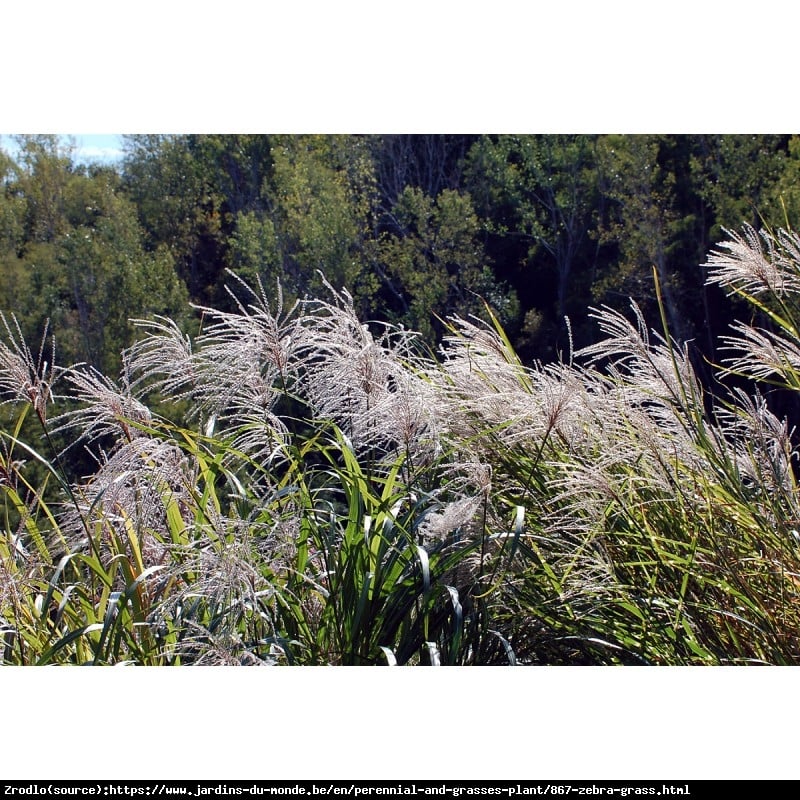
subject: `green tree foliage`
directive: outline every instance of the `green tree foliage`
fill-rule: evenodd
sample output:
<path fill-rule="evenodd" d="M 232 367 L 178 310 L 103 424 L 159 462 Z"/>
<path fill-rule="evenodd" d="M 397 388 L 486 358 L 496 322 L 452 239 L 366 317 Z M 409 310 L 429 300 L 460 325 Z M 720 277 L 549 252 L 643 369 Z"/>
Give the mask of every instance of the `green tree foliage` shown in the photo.
<path fill-rule="evenodd" d="M 470 153 L 473 179 L 481 192 L 481 206 L 487 216 L 492 215 L 492 207 L 498 205 L 506 210 L 506 216 L 495 221 L 498 230 L 521 238 L 528 246 L 528 269 L 536 269 L 536 265 L 547 259 L 556 273 L 556 313 L 561 317 L 566 311 L 570 280 L 582 247 L 588 243 L 587 236 L 596 200 L 596 178 L 593 142 L 585 136 L 503 136 L 494 141 L 486 136 Z"/>
<path fill-rule="evenodd" d="M 369 298 L 376 286 L 364 275 L 363 243 L 370 230 L 374 180 L 366 140 L 360 137 L 338 136 L 190 135 L 128 137 L 128 154 L 124 163 L 126 181 L 152 245 L 167 242 L 193 299 L 202 304 L 226 305 L 229 268 L 245 279 L 259 279 L 268 287 L 280 280 L 286 295 L 293 299 L 320 290 L 319 270 L 334 286 L 347 286 L 355 293 Z"/>
<path fill-rule="evenodd" d="M 520 342 L 537 341 L 539 350 L 553 354 L 559 334 L 566 333 L 563 317 L 580 311 L 597 255 L 596 242 L 590 238 L 598 201 L 594 137 L 563 135 L 507 136 L 483 137 L 470 149 L 466 181 L 491 238 L 496 262 L 504 265 L 505 274 L 517 289 L 527 312 Z"/>
<path fill-rule="evenodd" d="M 693 137 L 694 149 L 691 164 L 697 192 L 710 208 L 709 224 L 709 237 L 712 244 L 724 238 L 723 228 L 733 230 L 744 224 L 759 226 L 765 222 L 774 225 L 785 224 L 775 189 L 777 183 L 783 183 L 791 170 L 787 170 L 787 137 L 778 135 L 704 135 Z"/>
<path fill-rule="evenodd" d="M 270 286 L 282 277 L 281 251 L 278 236 L 272 219 L 268 215 L 252 210 L 239 212 L 236 217 L 234 229 L 229 240 L 229 244 L 232 269 L 246 282 L 254 285 L 258 279 Z"/>
<path fill-rule="evenodd" d="M 182 316 L 187 294 L 175 272 L 172 257 L 164 244 L 146 252 L 135 205 L 121 192 L 120 175 L 113 169 L 78 170 L 54 137 L 21 138 L 20 162 L 11 173 L 7 170 L 3 202 L 3 270 L 2 311 L 16 314 L 29 338 L 38 338 L 48 323 L 58 337 L 62 360 L 86 362 L 102 370 L 113 372 L 119 367 L 119 352 L 132 342 L 133 329 L 128 318 L 161 314 Z"/>
<path fill-rule="evenodd" d="M 145 232 L 147 249 L 154 250 L 160 245 L 166 246 L 173 257 L 178 274 L 186 285 L 192 298 L 201 301 L 210 299 L 224 266 L 221 257 L 224 239 L 220 209 L 222 198 L 212 190 L 202 162 L 194 154 L 190 146 L 192 136 L 145 135 L 125 137 L 126 155 L 122 166 L 126 192 L 136 207 L 140 222 Z"/>
<path fill-rule="evenodd" d="M 22 168 L 17 174 L 17 192 L 26 200 L 23 215 L 26 241 L 52 242 L 67 231 L 66 210 L 65 206 L 67 185 L 73 172 L 72 152 L 69 146 L 63 146 L 56 135 L 16 136 L 20 152 L 19 160 Z"/>
<path fill-rule="evenodd" d="M 795 135 L 789 139 L 787 147 L 788 151 L 785 158 L 778 158 L 783 154 L 779 151 L 775 155 L 774 160 L 779 162 L 781 167 L 777 179 L 772 182 L 769 189 L 770 200 L 767 207 L 770 212 L 769 220 L 775 228 L 779 226 L 796 229 L 800 226 L 800 136 Z"/>
<path fill-rule="evenodd" d="M 16 160 L 4 154 L 0 163 L 0 261 L 5 281 L 0 290 L 1 307 L 18 311 L 32 330 L 49 317 L 68 333 L 60 339 L 79 357 L 96 362 L 131 333 L 120 320 L 157 306 L 143 301 L 143 289 L 125 269 L 165 280 L 161 308 L 171 305 L 173 273 L 195 303 L 233 310 L 236 287 L 229 270 L 251 284 L 260 280 L 271 295 L 280 281 L 286 300 L 320 295 L 323 275 L 336 288 L 348 287 L 363 319 L 391 319 L 426 332 L 433 344 L 440 331 L 435 315 L 478 313 L 487 299 L 525 359 L 552 359 L 570 345 L 564 317 L 570 317 L 576 348 L 590 343 L 595 334 L 585 315 L 589 305 L 606 304 L 620 309 L 633 295 L 650 321 L 656 322 L 655 267 L 672 331 L 680 338 L 695 338 L 712 356 L 714 333 L 725 329 L 731 312 L 715 286 L 706 286 L 702 255 L 729 229 L 747 223 L 792 224 L 800 212 L 797 178 L 800 149 L 796 139 L 779 135 L 321 135 L 129 135 L 121 168 L 91 169 L 73 164 L 71 152 L 52 136 L 24 137 Z M 123 288 L 126 299 L 112 299 L 102 285 Z"/>
<path fill-rule="evenodd" d="M 3 248 L 15 246 L 22 238 L 21 222 L 23 214 L 21 197 L 17 186 L 19 174 L 19 168 L 13 158 L 4 151 L 0 150 L 0 193 L 0 244 Z"/>
<path fill-rule="evenodd" d="M 619 257 L 603 265 L 592 288 L 595 299 L 618 308 L 632 297 L 655 319 L 657 303 L 655 276 L 661 288 L 666 312 L 673 334 L 683 341 L 693 334 L 691 322 L 697 315 L 691 305 L 694 291 L 701 287 L 699 264 L 702 256 L 691 244 L 696 222 L 695 209 L 682 195 L 688 158 L 681 148 L 683 141 L 673 137 L 649 135 L 623 136 L 612 135 L 599 138 L 598 152 L 603 192 L 609 202 L 607 218 L 601 223 L 598 233 L 600 241 L 614 246 Z"/>
<path fill-rule="evenodd" d="M 0 304 L 4 308 L 16 308 L 25 295 L 26 276 L 20 253 L 24 240 L 25 200 L 19 185 L 19 166 L 5 153 L 0 150 L 0 270 L 4 279 L 0 282 Z"/>
<path fill-rule="evenodd" d="M 363 241 L 368 232 L 368 217 L 371 207 L 371 176 L 368 162 L 360 165 L 357 149 L 348 147 L 337 137 L 281 137 L 273 150 L 275 211 L 274 222 L 278 236 L 283 272 L 296 294 L 319 291 L 320 285 L 317 272 L 322 272 L 332 285 L 356 290 L 364 267 L 361 251 Z"/>
<path fill-rule="evenodd" d="M 367 268 L 365 244 L 371 236 L 375 195 L 373 166 L 363 138 L 347 136 L 270 136 L 269 160 L 258 196 L 237 211 L 233 221 L 233 231 L 229 240 L 228 260 L 233 270 L 243 278 L 257 278 L 271 290 L 279 281 L 286 298 L 291 299 L 318 294 L 322 288 L 322 276 L 334 286 L 350 289 L 367 315 L 374 307 L 377 282 Z"/>
<path fill-rule="evenodd" d="M 398 198 L 392 213 L 395 230 L 382 235 L 377 251 L 385 279 L 398 301 L 396 315 L 408 324 L 431 339 L 435 328 L 435 315 L 481 313 L 482 301 L 488 302 L 503 320 L 513 320 L 518 312 L 518 304 L 514 293 L 500 286 L 495 280 L 480 242 L 480 224 L 469 195 L 445 189 L 434 199 L 418 188 L 407 187 Z"/>
<path fill-rule="evenodd" d="M 379 206 L 383 213 L 389 213 L 406 187 L 418 188 L 431 197 L 437 197 L 444 189 L 457 190 L 463 188 L 466 158 L 470 148 L 479 137 L 471 135 L 400 134 L 368 136 L 367 144 L 374 167 Z"/>

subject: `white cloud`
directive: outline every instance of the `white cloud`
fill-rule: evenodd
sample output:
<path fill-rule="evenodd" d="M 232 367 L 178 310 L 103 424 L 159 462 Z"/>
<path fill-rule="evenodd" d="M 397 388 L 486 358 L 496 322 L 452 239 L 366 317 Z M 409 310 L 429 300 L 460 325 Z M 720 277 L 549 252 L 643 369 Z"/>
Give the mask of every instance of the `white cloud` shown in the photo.
<path fill-rule="evenodd" d="M 123 155 L 122 149 L 118 147 L 83 146 L 78 148 L 76 155 L 76 160 L 87 162 L 100 162 L 107 163 L 117 161 L 121 159 Z"/>
<path fill-rule="evenodd" d="M 74 145 L 73 160 L 78 163 L 90 163 L 94 162 L 107 163 L 113 163 L 119 161 L 124 155 L 121 136 L 116 134 L 61 134 L 63 145 Z M 0 134 L 0 147 L 15 159 L 19 152 L 19 148 L 10 134 Z"/>
<path fill-rule="evenodd" d="M 109 163 L 120 160 L 123 155 L 120 136 L 115 134 L 80 134 L 73 137 L 76 145 L 75 160 L 81 162 L 96 162 Z"/>

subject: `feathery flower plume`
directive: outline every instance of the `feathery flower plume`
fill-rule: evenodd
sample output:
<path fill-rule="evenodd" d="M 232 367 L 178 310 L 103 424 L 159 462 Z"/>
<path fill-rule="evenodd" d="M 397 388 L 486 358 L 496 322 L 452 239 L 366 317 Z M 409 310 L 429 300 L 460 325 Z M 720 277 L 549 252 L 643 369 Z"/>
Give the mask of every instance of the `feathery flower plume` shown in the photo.
<path fill-rule="evenodd" d="M 757 232 L 751 225 L 744 225 L 742 234 L 724 229 L 730 240 L 720 244 L 710 254 L 705 264 L 709 271 L 707 283 L 743 290 L 753 295 L 771 293 L 779 297 L 791 292 L 800 292 L 800 238 L 796 233 L 780 229 L 776 235 L 764 230 Z"/>
<path fill-rule="evenodd" d="M 338 292 L 323 279 L 332 296 L 332 301 L 307 301 L 300 328 L 297 350 L 302 366 L 302 380 L 297 388 L 318 418 L 334 420 L 348 436 L 355 447 L 366 448 L 389 444 L 413 454 L 435 448 L 436 418 L 427 404 L 428 392 L 414 365 L 420 362 L 415 352 L 418 334 L 384 324 L 382 336 L 376 339 L 366 324 L 362 324 L 356 315 L 351 296 L 345 291 Z"/>
<path fill-rule="evenodd" d="M 178 561 L 180 573 L 190 572 L 198 575 L 195 581 L 171 597 L 158 614 L 181 617 L 188 635 L 183 637 L 172 655 L 190 656 L 192 663 L 209 665 L 262 664 L 275 664 L 274 649 L 262 643 L 265 638 L 275 638 L 273 607 L 277 589 L 265 576 L 265 571 L 254 550 L 258 536 L 270 537 L 270 532 L 247 521 L 215 516 L 212 510 L 210 522 L 217 535 L 213 541 L 202 535 L 191 547 L 182 548 Z M 209 622 L 201 622 L 198 613 L 188 613 L 189 608 L 196 608 Z"/>
<path fill-rule="evenodd" d="M 776 332 L 757 328 L 737 321 L 730 328 L 740 336 L 723 336 L 724 350 L 736 353 L 723 361 L 727 365 L 722 374 L 739 374 L 758 380 L 763 380 L 778 377 L 791 386 L 798 387 L 798 375 L 800 375 L 800 343 Z"/>
<path fill-rule="evenodd" d="M 47 404 L 53 400 L 52 386 L 61 371 L 55 364 L 55 349 L 51 339 L 50 360 L 46 358 L 45 353 L 48 337 L 47 325 L 43 334 L 38 354 L 35 358 L 25 342 L 16 317 L 12 316 L 10 322 L 4 313 L 0 312 L 0 321 L 5 331 L 7 341 L 0 341 L 0 405 L 22 401 L 30 403 L 44 425 L 47 415 Z"/>
<path fill-rule="evenodd" d="M 445 504 L 440 510 L 434 510 L 434 505 L 426 515 L 420 526 L 420 533 L 424 540 L 442 540 L 456 532 L 472 527 L 482 503 L 482 498 L 473 496 L 466 496 Z"/>
<path fill-rule="evenodd" d="M 72 444 L 82 441 L 91 442 L 108 435 L 129 442 L 143 434 L 136 428 L 136 423 L 147 424 L 151 421 L 151 414 L 148 408 L 133 396 L 128 378 L 128 370 L 124 369 L 121 387 L 92 367 L 84 369 L 72 368 L 65 371 L 65 377 L 73 391 L 72 398 L 80 403 L 78 407 L 62 413 L 52 420 L 53 433 L 72 430 L 79 434 Z"/>
<path fill-rule="evenodd" d="M 238 312 L 222 312 L 207 308 L 197 307 L 208 322 L 193 344 L 171 321 L 137 322 L 149 334 L 129 351 L 132 373 L 136 375 L 135 384 L 153 389 L 174 400 L 188 400 L 190 418 L 202 418 L 209 433 L 215 428 L 233 433 L 232 450 L 240 450 L 252 458 L 270 462 L 285 443 L 286 427 L 274 411 L 275 405 L 296 383 L 294 347 L 297 340 L 295 306 L 284 314 L 282 295 L 278 286 L 275 314 L 270 311 L 270 303 L 260 281 L 257 292 L 243 284 L 254 300 L 247 306 L 231 293 L 238 307 Z"/>
<path fill-rule="evenodd" d="M 778 493 L 789 500 L 797 510 L 800 497 L 796 497 L 794 480 L 792 474 L 791 461 L 795 454 L 791 442 L 791 433 L 786 420 L 781 420 L 770 411 L 764 398 L 759 392 L 749 395 L 739 388 L 732 390 L 733 403 L 718 410 L 717 417 L 722 429 L 737 457 L 737 466 L 753 486 L 759 486 L 761 492 Z M 796 509 L 794 515 L 800 517 Z"/>
<path fill-rule="evenodd" d="M 159 392 L 173 401 L 180 401 L 190 396 L 197 379 L 194 368 L 192 344 L 189 336 L 184 333 L 172 319 L 157 316 L 150 320 L 132 319 L 133 324 L 140 330 L 145 331 L 146 335 L 133 344 L 125 353 L 125 359 L 132 377 L 131 384 L 132 388 Z"/>
<path fill-rule="evenodd" d="M 113 532 L 124 540 L 130 525 L 139 538 L 146 567 L 167 562 L 166 533 L 169 529 L 167 505 L 174 502 L 185 512 L 187 525 L 192 521 L 189 509 L 196 504 L 190 489 L 194 484 L 193 466 L 174 444 L 145 436 L 136 436 L 116 449 L 110 456 L 103 455 L 95 474 L 85 483 L 74 488 L 75 505 L 66 505 L 61 515 L 61 527 L 78 550 L 85 548 L 86 531 L 100 530 L 102 540 Z"/>

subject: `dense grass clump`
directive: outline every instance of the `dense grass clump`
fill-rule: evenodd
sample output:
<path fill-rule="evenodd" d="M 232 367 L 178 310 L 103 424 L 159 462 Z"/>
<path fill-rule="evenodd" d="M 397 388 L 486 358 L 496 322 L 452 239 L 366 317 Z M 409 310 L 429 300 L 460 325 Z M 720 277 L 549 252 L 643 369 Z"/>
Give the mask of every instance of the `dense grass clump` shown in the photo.
<path fill-rule="evenodd" d="M 719 247 L 708 259 L 709 278 L 746 302 L 754 322 L 736 324 L 725 344 L 729 360 L 716 367 L 720 390 L 712 396 L 696 377 L 686 346 L 649 329 L 633 303 L 631 320 L 605 307 L 592 312 L 604 338 L 558 364 L 524 366 L 497 324 L 452 317 L 440 354 L 427 354 L 416 333 L 361 323 L 346 291 L 285 309 L 259 286 L 235 314 L 202 307 L 202 332 L 190 341 L 169 318 L 137 321 L 143 336 L 126 354 L 118 381 L 80 366 L 58 368 L 48 348 L 31 352 L 10 319 L 0 349 L 0 389 L 13 421 L 0 435 L 0 486 L 4 513 L 0 547 L 0 650 L 4 664 L 263 664 L 339 665 L 624 664 L 800 664 L 800 508 L 791 431 L 764 398 L 772 385 L 800 392 L 800 240 L 794 233 L 744 230 Z M 68 474 L 78 455 L 95 459 L 88 476 Z M 737 388 L 721 389 L 730 375 L 739 376 Z"/>

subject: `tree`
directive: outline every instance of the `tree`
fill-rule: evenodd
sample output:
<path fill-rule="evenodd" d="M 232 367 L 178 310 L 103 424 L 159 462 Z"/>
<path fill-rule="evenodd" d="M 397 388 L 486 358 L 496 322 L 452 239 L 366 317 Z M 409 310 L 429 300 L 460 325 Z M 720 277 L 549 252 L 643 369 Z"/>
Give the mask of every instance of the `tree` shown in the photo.
<path fill-rule="evenodd" d="M 223 255 L 225 235 L 221 207 L 224 200 L 214 188 L 206 171 L 208 166 L 198 159 L 192 149 L 190 136 L 139 135 L 124 137 L 125 157 L 122 165 L 125 192 L 135 206 L 145 235 L 145 247 L 153 252 L 161 245 L 169 250 L 179 276 L 186 285 L 192 299 L 200 303 L 211 303 L 217 295 L 217 288 L 225 268 Z"/>
<path fill-rule="evenodd" d="M 794 135 L 787 141 L 787 153 L 785 157 L 780 159 L 781 170 L 777 177 L 767 190 L 767 197 L 766 208 L 770 212 L 768 219 L 773 228 L 781 227 L 794 230 L 800 229 L 800 136 Z M 778 161 L 778 153 L 774 158 Z"/>
<path fill-rule="evenodd" d="M 465 159 L 471 145 L 478 137 L 470 135 L 408 134 L 372 135 L 367 143 L 374 161 L 375 177 L 379 206 L 383 213 L 389 213 L 406 187 L 418 188 L 431 197 L 437 197 L 444 189 L 457 190 L 463 187 L 463 174 Z"/>
<path fill-rule="evenodd" d="M 72 218 L 72 229 L 58 242 L 57 259 L 60 268 L 61 301 L 76 317 L 81 336 L 83 358 L 107 373 L 118 368 L 120 351 L 132 343 L 134 330 L 129 318 L 149 317 L 158 314 L 179 319 L 185 316 L 187 299 L 185 288 L 176 274 L 172 255 L 163 245 L 150 252 L 145 251 L 135 208 L 125 197 L 115 193 L 113 185 L 101 179 L 77 181 L 71 188 L 76 212 L 85 208 L 84 216 L 77 212 Z"/>
<path fill-rule="evenodd" d="M 586 304 L 590 271 L 594 268 L 597 252 L 596 242 L 591 237 L 594 213 L 599 201 L 597 183 L 594 137 L 567 135 L 540 135 L 518 136 L 484 136 L 469 151 L 466 184 L 474 197 L 477 209 L 495 242 L 493 253 L 497 264 L 504 263 L 507 277 L 510 264 L 516 264 L 509 278 L 518 291 L 526 314 L 528 335 L 534 334 L 533 321 L 551 336 L 549 344 L 540 342 L 540 350 L 555 354 L 556 331 L 566 332 L 562 318 L 572 312 L 582 314 Z"/>
<path fill-rule="evenodd" d="M 394 318 L 421 332 L 431 340 L 441 331 L 435 318 L 455 313 L 463 315 L 472 313 L 481 314 L 483 300 L 489 303 L 502 321 L 511 322 L 519 312 L 515 294 L 495 281 L 480 242 L 480 224 L 469 195 L 451 190 L 443 190 L 435 200 L 418 188 L 405 187 L 391 213 L 399 230 L 381 235 L 377 250 L 377 257 L 383 277 L 398 302 L 394 306 Z"/>
<path fill-rule="evenodd" d="M 273 152 L 274 164 L 274 183 L 272 188 L 275 204 L 272 219 L 278 235 L 283 271 L 296 293 L 318 292 L 322 289 L 317 272 L 322 272 L 330 283 L 339 288 L 345 287 L 354 293 L 364 272 L 363 243 L 370 230 L 369 216 L 372 202 L 372 183 L 371 164 L 360 151 L 355 137 L 300 136 L 296 137 L 279 137 Z"/>
<path fill-rule="evenodd" d="M 609 136 L 599 138 L 598 153 L 601 170 L 601 189 L 610 201 L 608 216 L 600 231 L 600 241 L 617 246 L 619 257 L 597 276 L 593 289 L 595 299 L 611 305 L 628 304 L 628 298 L 634 298 L 656 325 L 658 318 L 656 288 L 653 278 L 654 269 L 661 290 L 671 334 L 684 342 L 692 333 L 691 318 L 686 301 L 687 274 L 692 271 L 699 276 L 699 258 L 681 251 L 687 237 L 694 230 L 695 218 L 685 205 L 678 202 L 678 170 L 668 157 L 677 144 L 671 137 L 644 135 Z"/>
<path fill-rule="evenodd" d="M 15 136 L 20 151 L 18 159 L 21 169 L 17 175 L 17 190 L 25 199 L 25 237 L 28 241 L 51 242 L 64 233 L 66 224 L 64 204 L 66 187 L 73 171 L 71 146 L 62 144 L 58 136 L 53 135 Z"/>
<path fill-rule="evenodd" d="M 158 313 L 181 317 L 185 312 L 186 292 L 175 272 L 171 255 L 163 245 L 146 252 L 135 206 L 122 194 L 120 176 L 112 168 L 77 169 L 54 136 L 22 138 L 20 163 L 10 170 L 7 164 L 0 218 L 7 220 L 4 251 L 0 258 L 4 289 L 0 295 L 3 312 L 16 314 L 28 339 L 35 341 L 48 325 L 58 338 L 61 362 L 85 361 L 106 372 L 118 368 L 121 349 L 131 344 L 133 329 L 128 319 Z"/>
<path fill-rule="evenodd" d="M 786 172 L 786 156 L 788 137 L 780 135 L 702 135 L 695 137 L 694 153 L 691 166 L 697 193 L 711 208 L 712 223 L 709 227 L 708 247 L 725 238 L 723 229 L 738 230 L 744 224 L 759 227 L 766 221 L 773 225 L 783 223 L 783 213 L 774 189 Z"/>
<path fill-rule="evenodd" d="M 20 169 L 11 157 L 0 150 L 0 274 L 3 279 L 0 283 L 0 309 L 10 310 L 16 308 L 28 293 L 25 272 L 20 256 L 20 252 L 25 236 L 26 202 L 19 185 Z"/>

